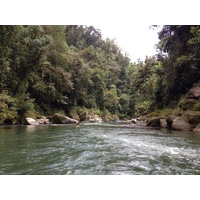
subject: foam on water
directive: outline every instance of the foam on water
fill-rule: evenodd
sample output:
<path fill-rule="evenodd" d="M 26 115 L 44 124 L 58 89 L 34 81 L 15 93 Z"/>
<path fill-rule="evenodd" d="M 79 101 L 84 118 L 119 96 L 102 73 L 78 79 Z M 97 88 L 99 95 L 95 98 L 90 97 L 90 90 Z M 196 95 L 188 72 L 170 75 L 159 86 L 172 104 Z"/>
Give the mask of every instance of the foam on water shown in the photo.
<path fill-rule="evenodd" d="M 143 128 L 135 126 L 128 126 L 122 123 L 83 123 L 77 128 L 72 125 L 31 126 L 13 126 L 8 129 L 0 128 L 0 174 L 131 174 L 200 174 L 200 138 L 198 135 L 181 132 L 164 132 L 158 129 Z"/>

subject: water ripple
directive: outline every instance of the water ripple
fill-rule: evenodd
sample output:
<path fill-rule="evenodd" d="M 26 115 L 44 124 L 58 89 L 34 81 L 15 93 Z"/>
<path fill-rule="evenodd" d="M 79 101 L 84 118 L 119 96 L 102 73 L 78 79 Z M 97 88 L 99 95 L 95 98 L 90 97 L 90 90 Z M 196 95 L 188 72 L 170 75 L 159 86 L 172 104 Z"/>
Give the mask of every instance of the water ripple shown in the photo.
<path fill-rule="evenodd" d="M 63 174 L 70 175 L 74 174 L 78 175 L 99 174 L 135 175 L 144 174 L 200 174 L 200 137 L 186 133 L 174 132 L 170 133 L 157 129 L 134 127 L 112 123 L 109 124 L 103 123 L 86 124 L 81 124 L 79 128 L 74 127 L 73 125 L 41 126 L 30 127 L 26 126 L 20 127 L 12 127 L 5 130 L 0 127 L 0 174 Z"/>

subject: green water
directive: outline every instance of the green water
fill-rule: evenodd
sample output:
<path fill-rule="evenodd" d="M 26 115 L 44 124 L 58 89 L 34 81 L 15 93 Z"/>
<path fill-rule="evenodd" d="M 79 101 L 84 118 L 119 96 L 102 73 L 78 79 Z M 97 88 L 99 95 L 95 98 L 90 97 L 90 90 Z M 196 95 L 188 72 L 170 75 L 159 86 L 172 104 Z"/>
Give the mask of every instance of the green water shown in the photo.
<path fill-rule="evenodd" d="M 51 125 L 29 126 L 0 126 L 0 174 L 45 174 L 51 175 L 55 174 L 74 175 L 72 174 L 82 175 L 114 175 L 123 174 L 133 175 L 142 174 L 146 175 L 155 174 L 200 174 L 200 135 L 189 132 L 180 132 L 170 131 L 163 129 L 154 129 L 129 126 L 118 123 L 82 123 L 78 128 L 73 125 Z"/>

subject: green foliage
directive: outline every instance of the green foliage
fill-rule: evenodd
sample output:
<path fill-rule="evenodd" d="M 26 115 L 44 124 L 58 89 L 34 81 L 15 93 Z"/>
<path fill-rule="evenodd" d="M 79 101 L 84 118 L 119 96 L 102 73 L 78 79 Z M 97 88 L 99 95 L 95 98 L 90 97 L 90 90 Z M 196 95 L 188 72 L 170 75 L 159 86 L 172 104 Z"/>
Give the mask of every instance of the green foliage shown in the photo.
<path fill-rule="evenodd" d="M 194 110 L 199 111 L 200 111 L 200 102 L 197 102 L 194 106 Z"/>
<path fill-rule="evenodd" d="M 110 119 L 131 117 L 136 114 L 145 114 L 167 106 L 176 107 L 182 96 L 187 92 L 189 88 L 198 83 L 200 76 L 200 51 L 199 42 L 200 35 L 199 26 L 164 26 L 159 35 L 160 42 L 157 46 L 160 51 L 158 55 L 151 57 L 146 57 L 144 62 L 131 63 L 129 58 L 126 54 L 124 55 L 114 40 L 108 39 L 102 39 L 100 30 L 96 29 L 92 26 L 82 26 L 75 25 L 71 26 L 0 26 L 0 64 L 1 68 L 0 73 L 0 110 L 3 117 L 1 121 L 9 116 L 13 115 L 16 120 L 18 116 L 39 112 L 47 115 L 51 115 L 57 111 L 74 116 L 79 116 L 82 120 L 89 111 L 95 112 L 102 116 L 109 116 Z M 197 102 L 192 108 L 199 110 L 199 106 Z"/>
<path fill-rule="evenodd" d="M 18 114 L 16 108 L 16 99 L 10 96 L 7 91 L 5 91 L 0 94 L 0 124 L 1 124 L 5 122 L 5 120 L 9 120 L 13 122 L 11 123 L 16 123 L 18 116 Z"/>
<path fill-rule="evenodd" d="M 122 54 L 120 48 L 116 45 L 115 41 L 108 38 L 105 40 L 101 39 L 101 31 L 91 26 L 37 26 L 1 26 L 0 29 L 0 63 L 1 67 L 0 76 L 0 92 L 14 98 L 6 103 L 0 104 L 3 109 L 7 104 L 10 109 L 12 107 L 20 115 L 24 115 L 27 113 L 38 111 L 44 114 L 51 115 L 56 111 L 60 110 L 65 114 L 73 113 L 73 107 L 97 110 L 101 113 L 107 109 L 112 113 L 118 114 L 122 111 L 125 116 L 129 111 L 129 97 L 130 90 L 128 89 L 126 79 L 130 81 L 132 77 L 128 75 L 128 68 L 130 63 L 130 59 Z M 78 111 L 84 115 L 84 111 Z"/>
<path fill-rule="evenodd" d="M 160 52 L 156 57 L 146 58 L 145 62 L 138 62 L 137 67 L 133 71 L 133 78 L 131 83 L 132 89 L 132 97 L 134 100 L 134 111 L 140 113 L 151 112 L 157 109 L 164 109 L 168 107 L 174 108 L 178 107 L 179 111 L 178 112 L 189 109 L 194 110 L 198 110 L 198 105 L 197 100 L 188 99 L 183 97 L 192 86 L 197 85 L 200 78 L 199 54 L 200 56 L 199 40 L 200 36 L 199 31 L 199 26 L 183 26 L 174 25 L 170 26 L 164 26 L 158 35 L 160 40 L 157 47 Z"/>
<path fill-rule="evenodd" d="M 8 96 L 8 91 L 3 91 L 0 95 L 0 102 L 4 103 L 8 105 L 8 107 L 10 107 L 14 106 L 16 102 L 15 98 L 14 98 L 9 95 Z"/>
<path fill-rule="evenodd" d="M 28 111 L 33 111 L 34 109 L 34 99 L 31 99 L 29 96 L 31 95 L 24 93 L 26 94 L 21 94 L 20 96 L 16 96 L 16 110 L 17 110 L 19 114 L 24 116 L 24 114 Z"/>
<path fill-rule="evenodd" d="M 174 26 L 164 26 L 162 30 L 159 34 L 160 41 L 158 45 L 159 49 L 164 52 L 168 53 L 168 57 L 163 59 L 163 71 L 164 73 L 162 77 L 162 85 L 164 89 L 161 96 L 166 96 L 166 104 L 173 100 L 177 100 L 190 89 L 193 85 L 197 83 L 200 78 L 200 74 L 199 57 L 200 53 L 199 42 L 199 26 L 187 26 L 181 25 L 177 26 L 173 25 Z"/>
<path fill-rule="evenodd" d="M 111 85 L 109 89 L 105 91 L 105 106 L 107 110 L 113 114 L 116 114 L 118 110 L 119 106 L 119 101 L 118 103 L 119 97 L 117 95 L 116 87 L 115 85 Z"/>

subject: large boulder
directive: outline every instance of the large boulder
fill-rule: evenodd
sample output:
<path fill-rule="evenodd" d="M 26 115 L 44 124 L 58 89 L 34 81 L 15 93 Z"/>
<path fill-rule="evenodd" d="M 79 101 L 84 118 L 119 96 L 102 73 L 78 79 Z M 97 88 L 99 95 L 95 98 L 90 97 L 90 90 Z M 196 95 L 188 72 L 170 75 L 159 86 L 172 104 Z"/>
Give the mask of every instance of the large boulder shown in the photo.
<path fill-rule="evenodd" d="M 176 117 L 173 121 L 172 125 L 172 129 L 177 130 L 193 130 L 194 126 L 188 122 L 182 117 Z"/>
<path fill-rule="evenodd" d="M 160 117 L 155 117 L 151 118 L 147 123 L 147 126 L 156 127 L 161 127 L 160 121 Z"/>
<path fill-rule="evenodd" d="M 76 120 L 80 121 L 80 119 L 79 115 L 75 109 L 72 109 L 69 114 L 72 118 L 72 119 L 76 119 Z"/>
<path fill-rule="evenodd" d="M 70 118 L 62 114 L 56 113 L 53 115 L 53 122 L 56 124 L 74 124 L 80 122 L 78 120 Z"/>
<path fill-rule="evenodd" d="M 195 127 L 193 131 L 196 132 L 200 132 L 200 112 L 196 111 L 188 111 L 187 113 L 188 121 Z"/>
<path fill-rule="evenodd" d="M 196 86 L 194 87 L 192 87 L 188 92 L 186 96 L 188 97 L 186 98 L 198 99 L 200 96 L 200 87 Z"/>
<path fill-rule="evenodd" d="M 83 111 L 79 111 L 78 114 L 81 122 L 82 121 L 86 121 L 88 113 L 88 111 L 84 110 Z"/>
<path fill-rule="evenodd" d="M 193 131 L 196 132 L 200 133 L 200 122 L 194 129 Z"/>
<path fill-rule="evenodd" d="M 196 125 L 200 123 L 200 112 L 196 111 L 188 111 L 187 114 L 188 119 L 189 123 L 194 124 Z"/>
<path fill-rule="evenodd" d="M 198 100 L 194 99 L 190 98 L 192 99 L 188 98 L 186 99 L 184 99 L 180 101 L 178 105 L 179 105 L 179 109 L 180 107 L 183 111 L 184 110 L 192 109 L 197 102 L 198 104 Z"/>
<path fill-rule="evenodd" d="M 26 119 L 25 123 L 28 125 L 39 125 L 39 122 L 32 118 L 24 118 Z"/>

